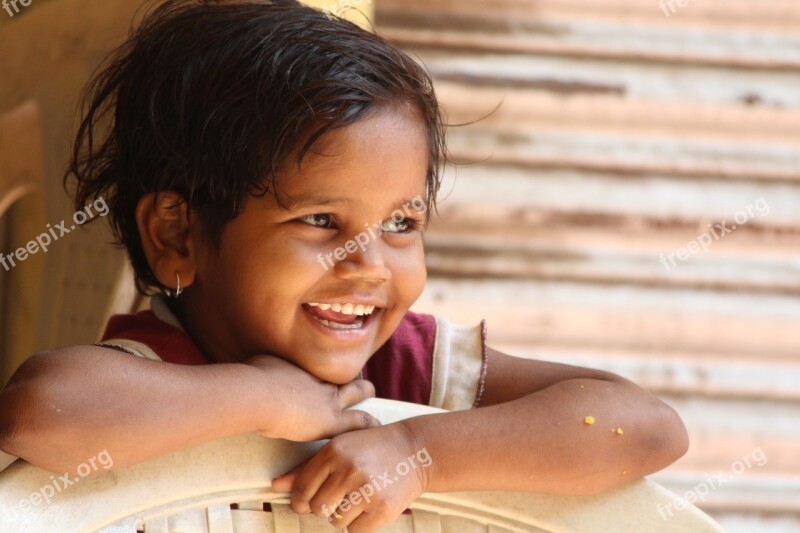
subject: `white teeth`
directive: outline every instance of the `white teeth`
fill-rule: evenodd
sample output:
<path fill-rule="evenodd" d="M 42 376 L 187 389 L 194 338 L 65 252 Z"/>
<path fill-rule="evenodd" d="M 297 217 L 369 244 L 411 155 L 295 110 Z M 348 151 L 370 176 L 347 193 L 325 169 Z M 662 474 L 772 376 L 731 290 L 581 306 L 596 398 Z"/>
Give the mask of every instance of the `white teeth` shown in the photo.
<path fill-rule="evenodd" d="M 331 310 L 347 315 L 362 315 L 364 316 L 372 314 L 376 308 L 376 306 L 359 304 L 355 305 L 350 303 L 342 304 L 336 303 L 332 304 L 324 303 L 307 303 L 311 307 L 319 307 L 320 310 Z"/>
<path fill-rule="evenodd" d="M 354 329 L 358 329 L 362 327 L 365 320 L 361 317 L 356 318 L 352 324 L 342 324 L 335 322 L 328 321 L 320 318 L 314 317 L 317 321 L 318 320 L 326 326 L 335 329 L 345 330 Z"/>

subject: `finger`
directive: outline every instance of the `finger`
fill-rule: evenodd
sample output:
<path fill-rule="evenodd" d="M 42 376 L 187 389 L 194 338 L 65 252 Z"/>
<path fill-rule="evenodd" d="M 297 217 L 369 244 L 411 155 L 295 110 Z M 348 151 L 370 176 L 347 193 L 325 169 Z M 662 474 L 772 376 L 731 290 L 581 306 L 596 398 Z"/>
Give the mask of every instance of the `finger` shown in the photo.
<path fill-rule="evenodd" d="M 315 495 L 309 502 L 311 512 L 316 515 L 327 519 L 338 528 L 347 527 L 341 523 L 346 513 L 340 507 L 344 502 L 347 496 L 347 492 L 349 485 L 344 477 L 338 473 L 334 473 L 324 482 Z M 352 507 L 347 504 L 347 508 Z"/>
<path fill-rule="evenodd" d="M 321 458 L 321 454 L 317 453 L 308 462 L 295 476 L 290 495 L 291 506 L 294 511 L 298 513 L 311 513 L 310 502 L 317 493 L 319 489 L 333 472 L 329 463 Z"/>
<path fill-rule="evenodd" d="M 366 507 L 363 505 L 354 506 L 345 504 L 343 506 L 340 499 L 340 505 L 328 519 L 332 526 L 339 529 L 350 531 L 350 525 L 365 513 Z"/>
<path fill-rule="evenodd" d="M 273 479 L 272 482 L 272 490 L 279 492 L 289 493 L 292 489 L 297 476 L 296 474 L 291 473 L 287 473 L 283 475 Z"/>
<path fill-rule="evenodd" d="M 272 489 L 279 492 L 290 492 L 297 477 L 302 469 L 304 468 L 308 461 L 303 461 L 303 462 L 272 480 Z"/>
<path fill-rule="evenodd" d="M 375 389 L 373 384 L 367 380 L 357 379 L 343 385 L 339 386 L 337 392 L 340 405 L 342 409 L 352 406 L 367 399 L 375 396 Z"/>
<path fill-rule="evenodd" d="M 347 409 L 342 411 L 340 416 L 337 434 L 364 429 L 380 427 L 382 423 L 370 414 L 364 411 L 352 409 Z"/>
<path fill-rule="evenodd" d="M 376 532 L 385 524 L 397 518 L 400 515 L 394 516 L 384 510 L 382 511 L 371 511 L 373 512 L 364 511 L 346 525 L 348 533 L 372 533 Z"/>

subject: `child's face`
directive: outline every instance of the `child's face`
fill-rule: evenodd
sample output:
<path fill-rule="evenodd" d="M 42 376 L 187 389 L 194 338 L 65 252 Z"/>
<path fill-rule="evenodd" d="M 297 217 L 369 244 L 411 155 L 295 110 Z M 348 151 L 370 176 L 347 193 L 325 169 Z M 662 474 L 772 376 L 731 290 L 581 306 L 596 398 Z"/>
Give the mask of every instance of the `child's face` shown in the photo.
<path fill-rule="evenodd" d="M 355 378 L 367 360 L 389 337 L 422 290 L 426 277 L 422 237 L 418 230 L 406 230 L 406 217 L 424 225 L 428 157 L 426 132 L 416 114 L 406 108 L 380 112 L 353 125 L 327 134 L 306 155 L 299 174 L 294 163 L 280 179 L 285 209 L 269 194 L 248 198 L 241 213 L 224 228 L 218 253 L 208 244 L 195 249 L 196 280 L 179 300 L 183 317 L 190 334 L 206 353 L 218 361 L 233 361 L 259 354 L 280 355 L 321 379 L 342 384 Z M 326 325 L 315 317 L 321 308 L 308 303 L 361 303 L 378 306 L 361 326 Z M 204 242 L 195 226 L 195 243 Z M 384 233 L 379 237 L 376 228 L 380 221 Z M 353 321 L 351 317 L 336 317 L 343 322 Z"/>

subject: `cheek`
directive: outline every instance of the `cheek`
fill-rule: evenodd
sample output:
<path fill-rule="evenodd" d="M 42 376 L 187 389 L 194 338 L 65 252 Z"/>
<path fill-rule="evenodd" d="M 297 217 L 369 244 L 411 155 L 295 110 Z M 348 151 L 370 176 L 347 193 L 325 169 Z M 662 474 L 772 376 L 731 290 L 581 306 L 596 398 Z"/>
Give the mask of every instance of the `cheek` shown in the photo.
<path fill-rule="evenodd" d="M 417 300 L 424 288 L 427 276 L 424 253 L 421 243 L 416 249 L 404 254 L 399 258 L 393 271 L 395 280 L 395 285 L 398 292 L 398 300 L 403 302 L 408 307 Z"/>
<path fill-rule="evenodd" d="M 277 316 L 284 316 L 290 310 L 299 305 L 298 301 L 320 279 L 321 269 L 315 261 L 306 259 L 300 260 L 291 254 L 268 254 L 248 263 L 247 268 L 238 268 L 230 275 L 241 278 L 235 283 L 240 289 L 239 297 L 248 305 L 263 311 L 265 307 L 270 309 L 270 313 L 278 312 Z"/>
<path fill-rule="evenodd" d="M 227 261 L 228 275 L 244 277 L 247 285 L 266 283 L 271 286 L 271 291 L 284 292 L 300 285 L 311 282 L 320 277 L 321 268 L 316 260 L 318 249 L 308 246 L 304 246 L 289 239 L 283 238 L 266 238 L 257 239 L 252 239 L 245 245 L 239 246 L 231 255 L 237 261 Z"/>

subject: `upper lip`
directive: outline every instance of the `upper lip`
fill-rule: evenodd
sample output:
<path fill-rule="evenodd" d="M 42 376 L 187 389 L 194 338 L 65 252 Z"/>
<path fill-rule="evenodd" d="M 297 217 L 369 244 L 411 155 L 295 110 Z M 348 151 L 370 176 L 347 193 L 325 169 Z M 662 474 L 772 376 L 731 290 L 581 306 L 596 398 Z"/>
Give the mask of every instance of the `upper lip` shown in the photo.
<path fill-rule="evenodd" d="M 341 304 L 351 304 L 354 306 L 359 305 L 370 306 L 374 306 L 377 308 L 381 308 L 385 307 L 385 303 L 383 300 L 373 299 L 352 299 L 352 297 L 344 297 L 340 299 L 332 298 L 328 298 L 317 300 L 309 300 L 303 303 Z"/>

